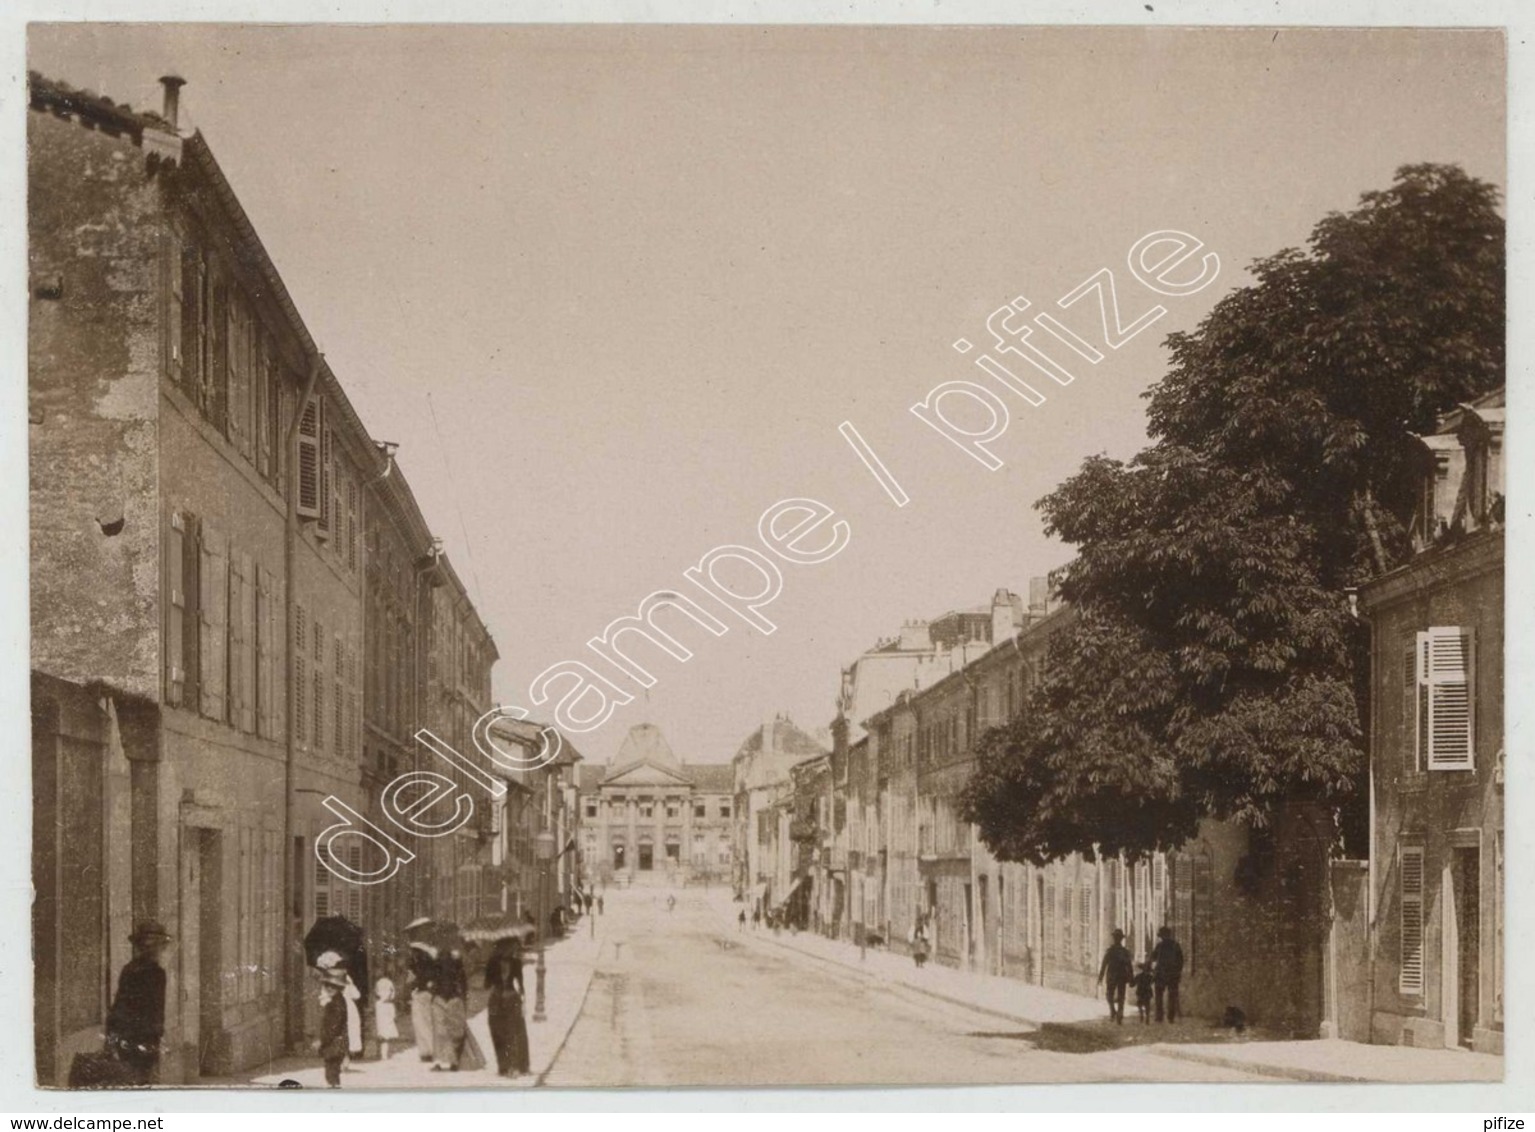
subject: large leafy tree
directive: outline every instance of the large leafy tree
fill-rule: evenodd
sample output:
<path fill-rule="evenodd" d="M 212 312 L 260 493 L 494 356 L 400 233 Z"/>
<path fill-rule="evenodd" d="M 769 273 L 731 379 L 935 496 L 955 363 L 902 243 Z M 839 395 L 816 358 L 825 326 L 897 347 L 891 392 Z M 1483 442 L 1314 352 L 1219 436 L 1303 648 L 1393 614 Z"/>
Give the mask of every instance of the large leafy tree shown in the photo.
<path fill-rule="evenodd" d="M 1256 282 L 1225 297 L 1193 333 L 1170 335 L 1171 371 L 1148 393 L 1150 445 L 1128 463 L 1096 456 L 1040 503 L 1048 531 L 1079 551 L 1057 581 L 1075 616 L 1051 641 L 1048 669 L 1024 713 L 984 736 L 964 806 L 988 844 L 1005 859 L 1041 862 L 1074 852 L 1139 853 L 1180 845 L 1206 815 L 1263 826 L 1281 800 L 1310 799 L 1342 811 L 1358 796 L 1365 760 L 1360 722 L 1368 639 L 1350 612 L 1347 590 L 1397 564 L 1405 553 L 1420 457 L 1411 433 L 1429 430 L 1438 412 L 1502 383 L 1504 361 L 1504 231 L 1496 189 L 1452 166 L 1422 165 L 1400 168 L 1390 189 L 1366 194 L 1353 212 L 1329 215 L 1314 227 L 1307 250 L 1286 250 L 1253 265 Z"/>

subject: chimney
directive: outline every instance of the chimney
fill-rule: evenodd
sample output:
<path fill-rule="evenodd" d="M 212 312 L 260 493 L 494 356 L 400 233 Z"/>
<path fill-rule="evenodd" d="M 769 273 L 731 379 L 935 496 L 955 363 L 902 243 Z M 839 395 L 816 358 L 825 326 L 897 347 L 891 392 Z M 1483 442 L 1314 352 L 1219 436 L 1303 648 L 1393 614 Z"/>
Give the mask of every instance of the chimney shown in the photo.
<path fill-rule="evenodd" d="M 990 640 L 992 644 L 999 644 L 1013 636 L 1019 627 L 1016 621 L 1013 596 L 1006 588 L 996 590 L 993 598 L 991 614 L 991 629 Z"/>
<path fill-rule="evenodd" d="M 164 89 L 163 109 L 162 116 L 174 130 L 178 126 L 179 100 L 179 92 L 181 87 L 185 85 L 186 79 L 173 74 L 163 76 L 158 80 Z"/>
<path fill-rule="evenodd" d="M 1035 577 L 1030 579 L 1029 586 L 1029 612 L 1031 616 L 1043 616 L 1048 612 L 1050 592 L 1049 581 L 1047 577 Z"/>

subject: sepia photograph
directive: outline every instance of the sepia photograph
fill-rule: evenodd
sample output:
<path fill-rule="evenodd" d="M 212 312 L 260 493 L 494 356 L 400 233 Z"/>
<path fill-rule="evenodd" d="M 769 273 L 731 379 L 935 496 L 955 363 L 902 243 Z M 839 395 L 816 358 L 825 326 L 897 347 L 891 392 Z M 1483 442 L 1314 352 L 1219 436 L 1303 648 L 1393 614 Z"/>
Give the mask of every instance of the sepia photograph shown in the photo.
<path fill-rule="evenodd" d="M 35 1088 L 342 1091 L 1172 1084 L 1213 1087 L 1504 1082 L 1505 995 L 1506 30 L 1492 27 L 230 23 L 32 22 L 25 33 L 25 148 L 27 581 L 30 609 L 30 1052 Z"/>

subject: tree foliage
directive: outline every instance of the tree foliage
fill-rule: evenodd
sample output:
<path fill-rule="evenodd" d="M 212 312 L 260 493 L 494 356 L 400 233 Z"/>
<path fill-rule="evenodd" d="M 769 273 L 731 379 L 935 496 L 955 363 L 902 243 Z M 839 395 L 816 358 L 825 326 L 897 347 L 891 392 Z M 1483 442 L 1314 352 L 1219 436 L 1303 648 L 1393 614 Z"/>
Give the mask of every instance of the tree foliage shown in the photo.
<path fill-rule="evenodd" d="M 1058 590 L 1075 614 L 1051 639 L 1047 672 L 1022 714 L 983 736 L 964 808 L 1002 858 L 1041 862 L 1073 852 L 1139 853 L 1181 845 L 1206 815 L 1262 826 L 1281 799 L 1305 798 L 1341 806 L 1358 795 L 1365 758 L 1360 725 L 1368 638 L 1350 614 L 1347 590 L 1396 565 L 1404 557 L 1422 454 L 1411 434 L 1427 432 L 1444 409 L 1502 384 L 1504 360 L 1504 231 L 1495 188 L 1448 165 L 1399 168 L 1391 188 L 1362 196 L 1359 208 L 1318 222 L 1305 250 L 1285 250 L 1252 266 L 1255 282 L 1224 297 L 1194 331 L 1169 336 L 1170 370 L 1148 393 L 1150 446 L 1127 463 L 1097 455 L 1040 503 L 1048 533 L 1078 548 L 1076 558 L 1058 574 Z"/>

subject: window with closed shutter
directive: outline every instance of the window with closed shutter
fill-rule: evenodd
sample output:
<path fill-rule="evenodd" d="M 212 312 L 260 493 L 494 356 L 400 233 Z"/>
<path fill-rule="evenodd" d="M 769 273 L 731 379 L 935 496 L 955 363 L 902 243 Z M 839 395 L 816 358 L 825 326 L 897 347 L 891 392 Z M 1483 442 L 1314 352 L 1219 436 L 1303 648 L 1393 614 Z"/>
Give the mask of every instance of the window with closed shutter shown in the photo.
<path fill-rule="evenodd" d="M 1474 641 L 1470 630 L 1458 627 L 1433 627 L 1418 635 L 1420 695 L 1426 700 L 1426 720 L 1424 726 L 1426 737 L 1425 765 L 1428 771 L 1474 769 L 1472 687 Z"/>
<path fill-rule="evenodd" d="M 242 601 L 241 618 L 243 629 L 241 673 L 242 707 L 238 726 L 244 733 L 254 733 L 256 729 L 256 684 L 259 660 L 256 653 L 257 629 L 255 562 L 250 555 L 242 553 L 240 557 L 242 580 Z"/>
<path fill-rule="evenodd" d="M 227 660 L 226 653 L 227 632 L 228 562 L 227 546 L 221 533 L 205 520 L 200 524 L 199 545 L 200 556 L 199 573 L 199 676 L 200 710 L 205 717 L 223 721 L 226 717 Z"/>
<path fill-rule="evenodd" d="M 346 713 L 347 703 L 345 676 L 346 650 L 341 635 L 337 634 L 333 641 L 334 746 L 336 753 L 341 756 L 350 756 L 352 752 L 349 747 L 350 735 Z"/>
<path fill-rule="evenodd" d="M 185 245 L 181 252 L 181 379 L 183 388 L 200 406 L 204 401 L 207 392 L 204 377 L 206 369 L 203 311 L 205 303 L 205 274 L 201 256 L 195 247 Z"/>
<path fill-rule="evenodd" d="M 271 704 L 272 690 L 271 653 L 272 649 L 271 630 L 272 597 L 269 573 L 257 562 L 255 569 L 254 615 L 253 619 L 255 642 L 254 656 L 255 676 L 254 696 L 255 702 L 255 732 L 262 738 L 274 738 Z"/>
<path fill-rule="evenodd" d="M 312 684 L 311 691 L 313 702 L 312 739 L 315 750 L 324 750 L 327 746 L 326 686 L 328 678 L 324 662 L 324 652 L 325 632 L 319 621 L 315 620 L 312 625 Z"/>
<path fill-rule="evenodd" d="M 293 683 L 294 727 L 296 742 L 308 743 L 308 716 L 307 613 L 302 603 L 295 607 L 294 636 L 291 644 L 293 660 Z"/>
<path fill-rule="evenodd" d="M 297 495 L 296 510 L 300 517 L 319 520 L 322 515 L 321 440 L 322 430 L 322 403 L 319 397 L 311 397 L 302 408 L 297 431 Z"/>
<path fill-rule="evenodd" d="M 239 452 L 248 457 L 250 453 L 250 378 L 248 362 L 248 322 L 238 290 L 232 287 L 229 291 L 226 319 L 229 422 L 228 426 L 229 438 Z"/>
<path fill-rule="evenodd" d="M 162 349 L 165 377 L 179 385 L 183 379 L 183 309 L 184 297 L 182 249 L 175 233 L 168 233 L 163 239 L 163 253 L 166 281 L 166 307 L 163 325 L 163 342 Z"/>
<path fill-rule="evenodd" d="M 335 488 L 333 431 L 328 422 L 328 415 L 323 414 L 320 433 L 319 494 L 319 513 L 318 530 L 327 534 L 332 531 L 335 523 L 335 502 L 333 496 Z"/>
<path fill-rule="evenodd" d="M 165 650 L 165 694 L 168 705 L 178 706 L 183 703 L 185 680 L 185 662 L 184 649 L 186 628 L 187 594 L 186 520 L 180 512 L 170 513 L 165 550 L 166 593 Z"/>
<path fill-rule="evenodd" d="M 1400 883 L 1400 958 L 1399 991 L 1406 995 L 1422 995 L 1424 988 L 1424 849 L 1420 846 L 1401 846 L 1399 853 Z"/>
<path fill-rule="evenodd" d="M 241 728 L 245 706 L 244 694 L 246 625 L 243 618 L 245 585 L 240 555 L 231 549 L 227 574 L 228 580 L 227 670 L 228 674 L 228 719 L 237 730 Z"/>

